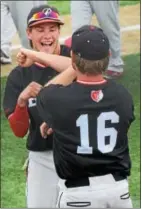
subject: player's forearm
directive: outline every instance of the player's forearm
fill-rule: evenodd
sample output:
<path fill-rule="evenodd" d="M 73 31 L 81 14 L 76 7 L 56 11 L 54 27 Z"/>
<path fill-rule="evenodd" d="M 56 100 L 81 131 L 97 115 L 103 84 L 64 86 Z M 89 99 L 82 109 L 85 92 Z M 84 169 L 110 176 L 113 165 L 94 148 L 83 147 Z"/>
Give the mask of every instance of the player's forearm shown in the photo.
<path fill-rule="evenodd" d="M 74 69 L 73 70 L 72 66 L 71 66 L 66 69 L 66 70 L 55 77 L 46 84 L 44 85 L 47 86 L 51 84 L 60 84 L 66 86 L 73 82 L 73 81 L 76 77 L 76 73 Z"/>
<path fill-rule="evenodd" d="M 57 72 L 61 72 L 67 69 L 71 64 L 71 58 L 59 55 L 51 54 L 47 54 L 43 52 L 36 52 L 35 55 L 35 60 L 33 61 L 49 66 L 57 71 Z"/>

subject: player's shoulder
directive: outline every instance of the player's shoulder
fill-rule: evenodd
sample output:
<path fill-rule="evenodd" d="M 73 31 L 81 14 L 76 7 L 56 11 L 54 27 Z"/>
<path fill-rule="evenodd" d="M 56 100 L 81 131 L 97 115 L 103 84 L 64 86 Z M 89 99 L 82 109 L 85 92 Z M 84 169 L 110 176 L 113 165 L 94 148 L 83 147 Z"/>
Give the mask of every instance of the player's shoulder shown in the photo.
<path fill-rule="evenodd" d="M 60 84 L 49 84 L 51 85 L 47 86 L 41 90 L 42 97 L 46 97 L 51 98 L 48 100 L 56 101 L 60 101 L 61 97 L 62 99 L 67 98 L 69 98 L 67 97 L 75 92 L 71 90 L 73 89 L 72 88 L 73 84 L 67 85 L 69 86 L 64 86 Z"/>
<path fill-rule="evenodd" d="M 124 85 L 113 80 L 109 80 L 109 86 L 110 88 L 116 96 L 117 98 L 128 99 L 132 99 L 132 96 L 129 90 Z"/>
<path fill-rule="evenodd" d="M 26 67 L 22 67 L 17 65 L 17 66 L 12 69 L 7 78 L 7 82 L 12 84 L 21 85 L 25 83 L 28 83 L 31 78 L 32 78 L 33 70 L 34 66 Z"/>
<path fill-rule="evenodd" d="M 12 69 L 9 74 L 9 75 L 18 74 L 22 73 L 26 68 L 27 67 L 22 67 L 18 65 Z"/>
<path fill-rule="evenodd" d="M 22 67 L 18 65 L 11 70 L 11 72 L 10 72 L 8 77 L 23 76 L 25 76 L 27 74 L 32 74 L 32 71 L 36 68 L 38 68 L 38 66 L 37 66 L 33 64 L 34 65 L 32 65 L 28 67 Z"/>
<path fill-rule="evenodd" d="M 119 93 L 123 93 L 121 94 L 126 93 L 130 94 L 128 89 L 122 84 L 116 81 L 112 80 L 110 82 L 113 88 L 114 86 L 115 90 Z"/>
<path fill-rule="evenodd" d="M 72 49 L 65 45 L 59 45 L 61 46 L 61 50 L 60 55 L 70 57 L 71 55 L 70 54 L 71 50 Z"/>
<path fill-rule="evenodd" d="M 17 66 L 13 68 L 10 72 L 8 76 L 8 79 L 15 79 L 13 78 L 17 79 L 19 76 L 19 80 L 21 75 L 21 74 L 23 70 L 22 71 L 22 67 L 18 66 Z"/>

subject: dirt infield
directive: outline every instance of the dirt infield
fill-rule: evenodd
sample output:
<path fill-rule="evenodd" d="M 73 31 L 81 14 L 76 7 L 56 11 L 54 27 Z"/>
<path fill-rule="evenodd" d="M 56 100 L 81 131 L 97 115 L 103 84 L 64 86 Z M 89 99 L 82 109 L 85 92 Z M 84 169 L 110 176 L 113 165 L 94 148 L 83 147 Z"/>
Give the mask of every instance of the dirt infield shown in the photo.
<path fill-rule="evenodd" d="M 124 55 L 136 53 L 140 51 L 140 30 L 134 31 L 136 30 L 133 31 L 123 32 L 121 36 L 122 55 Z M 140 4 L 135 5 L 131 6 L 120 7 L 120 13 L 119 17 L 120 21 L 120 25 L 121 27 L 125 27 L 135 25 L 140 25 Z M 61 33 L 61 37 L 63 37 L 71 34 L 71 16 L 69 15 L 65 15 L 67 16 L 63 16 L 63 18 L 65 22 L 65 26 L 62 28 Z M 13 50 L 12 57 L 13 61 L 12 65 L 2 65 L 1 68 L 1 76 L 6 76 L 10 71 L 16 64 L 16 60 L 15 62 L 17 51 L 19 50 L 15 50 L 14 52 Z M 12 42 L 15 45 L 20 44 L 19 38 L 17 34 L 16 34 Z M 92 20 L 92 23 L 98 25 L 95 15 Z"/>

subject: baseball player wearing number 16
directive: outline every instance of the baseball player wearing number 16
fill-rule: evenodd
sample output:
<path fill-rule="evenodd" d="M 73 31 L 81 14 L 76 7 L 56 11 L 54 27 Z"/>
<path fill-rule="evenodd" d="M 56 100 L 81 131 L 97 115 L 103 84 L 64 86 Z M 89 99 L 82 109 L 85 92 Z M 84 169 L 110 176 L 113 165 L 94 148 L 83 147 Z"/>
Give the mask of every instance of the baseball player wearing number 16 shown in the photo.
<path fill-rule="evenodd" d="M 103 78 L 103 73 L 107 67 L 109 60 L 109 40 L 100 28 L 86 25 L 75 31 L 72 37 L 72 64 L 77 76 L 77 80 L 66 87 L 66 78 L 56 81 L 46 85 L 40 92 L 37 98 L 37 106 L 39 113 L 45 122 L 49 122 L 47 119 L 50 115 L 50 124 L 53 130 L 53 148 L 54 160 L 57 173 L 61 179 L 59 184 L 60 194 L 58 198 L 57 207 L 63 208 L 76 207 L 99 208 L 132 208 L 132 203 L 130 198 L 127 178 L 130 174 L 131 162 L 129 153 L 127 133 L 131 123 L 134 119 L 132 98 L 128 91 L 121 85 L 111 80 L 107 80 Z"/>

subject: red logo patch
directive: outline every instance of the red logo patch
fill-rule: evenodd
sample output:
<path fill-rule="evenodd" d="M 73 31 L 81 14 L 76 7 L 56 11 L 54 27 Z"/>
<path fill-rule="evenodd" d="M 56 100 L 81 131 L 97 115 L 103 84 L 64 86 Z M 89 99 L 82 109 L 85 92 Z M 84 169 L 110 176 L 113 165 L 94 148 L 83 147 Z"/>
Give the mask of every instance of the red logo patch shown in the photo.
<path fill-rule="evenodd" d="M 98 102 L 102 100 L 104 95 L 103 94 L 102 90 L 96 90 L 98 91 L 93 90 L 92 92 L 91 90 L 91 97 L 93 101 Z"/>

